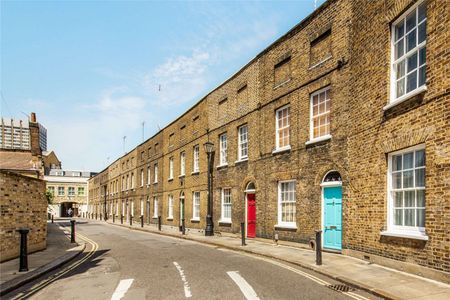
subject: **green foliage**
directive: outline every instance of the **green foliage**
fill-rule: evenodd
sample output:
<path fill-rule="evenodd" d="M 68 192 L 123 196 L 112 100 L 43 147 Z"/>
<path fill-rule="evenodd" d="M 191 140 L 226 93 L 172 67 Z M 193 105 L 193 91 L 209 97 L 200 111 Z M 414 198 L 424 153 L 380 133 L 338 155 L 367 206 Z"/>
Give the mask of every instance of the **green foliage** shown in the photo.
<path fill-rule="evenodd" d="M 49 192 L 51 191 L 46 191 L 45 195 L 46 195 L 47 200 L 48 204 L 52 204 L 53 202 L 54 197 L 53 193 Z"/>

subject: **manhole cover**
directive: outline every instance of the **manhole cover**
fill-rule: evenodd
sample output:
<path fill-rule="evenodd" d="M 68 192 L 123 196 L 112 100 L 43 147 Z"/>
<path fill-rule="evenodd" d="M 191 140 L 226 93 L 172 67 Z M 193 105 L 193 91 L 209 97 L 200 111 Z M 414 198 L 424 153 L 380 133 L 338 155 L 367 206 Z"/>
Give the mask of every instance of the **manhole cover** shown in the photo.
<path fill-rule="evenodd" d="M 350 287 L 346 285 L 342 284 L 336 284 L 334 285 L 330 285 L 326 286 L 336 291 L 345 292 L 353 291 L 353 288 Z"/>

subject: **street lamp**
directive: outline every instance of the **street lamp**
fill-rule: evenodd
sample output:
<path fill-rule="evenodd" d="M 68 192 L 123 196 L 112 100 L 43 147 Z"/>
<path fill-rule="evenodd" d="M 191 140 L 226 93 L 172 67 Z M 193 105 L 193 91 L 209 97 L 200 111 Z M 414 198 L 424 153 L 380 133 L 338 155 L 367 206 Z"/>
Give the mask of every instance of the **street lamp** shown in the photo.
<path fill-rule="evenodd" d="M 206 221 L 205 236 L 213 236 L 214 232 L 213 227 L 214 227 L 213 223 L 212 200 L 213 200 L 212 189 L 212 167 L 214 152 L 214 144 L 208 141 L 204 145 L 205 151 L 207 155 L 208 163 L 208 199 L 207 212 Z"/>

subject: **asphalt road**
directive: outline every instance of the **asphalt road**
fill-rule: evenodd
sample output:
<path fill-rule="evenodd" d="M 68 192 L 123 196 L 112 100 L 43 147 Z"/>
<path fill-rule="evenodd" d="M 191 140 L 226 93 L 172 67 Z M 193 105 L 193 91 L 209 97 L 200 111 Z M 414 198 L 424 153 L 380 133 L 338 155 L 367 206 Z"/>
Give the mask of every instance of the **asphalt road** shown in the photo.
<path fill-rule="evenodd" d="M 326 277 L 290 264 L 184 240 L 131 230 L 98 222 L 79 221 L 77 227 L 79 238 L 86 237 L 90 240 L 85 251 L 75 266 L 70 267 L 74 262 L 38 281 L 30 283 L 11 294 L 7 295 L 4 299 L 17 298 L 46 299 L 122 299 L 159 299 L 338 299 L 377 299 L 372 295 L 356 290 L 349 294 L 339 292 L 329 288 L 325 284 L 341 284 Z"/>

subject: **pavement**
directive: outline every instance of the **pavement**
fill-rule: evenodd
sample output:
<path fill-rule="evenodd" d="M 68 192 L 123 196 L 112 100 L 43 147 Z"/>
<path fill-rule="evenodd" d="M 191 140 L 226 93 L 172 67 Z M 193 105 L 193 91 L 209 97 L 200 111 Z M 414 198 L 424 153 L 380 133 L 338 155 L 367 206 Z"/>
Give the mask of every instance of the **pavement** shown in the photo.
<path fill-rule="evenodd" d="M 242 247 L 239 235 L 221 233 L 212 237 L 205 237 L 202 230 L 191 229 L 186 231 L 186 236 L 180 233 L 177 226 L 163 226 L 160 232 L 156 224 L 152 224 L 141 227 L 139 222 L 133 222 L 133 226 L 122 224 L 116 219 L 115 224 L 110 220 L 105 222 L 111 225 L 185 239 L 208 244 L 232 250 L 241 251 L 290 263 L 305 268 L 363 290 L 380 297 L 391 299 L 413 299 L 420 300 L 424 299 L 431 300 L 450 299 L 450 285 L 388 268 L 351 257 L 339 254 L 323 252 L 323 264 L 318 267 L 315 263 L 315 252 L 304 245 L 296 243 L 282 242 L 276 244 L 271 240 L 258 238 L 246 240 L 247 245 Z M 88 220 L 92 222 L 105 223 L 100 221 Z"/>
<path fill-rule="evenodd" d="M 84 243 L 78 243 L 74 244 L 70 242 L 70 231 L 60 226 L 59 222 L 52 223 L 48 220 L 47 227 L 48 232 L 47 237 L 47 246 L 45 250 L 39 251 L 28 255 L 28 265 L 29 271 L 25 272 L 19 272 L 19 258 L 7 261 L 0 264 L 0 295 L 3 295 L 17 288 L 46 274 L 68 262 L 74 258 L 83 251 L 85 247 Z"/>

